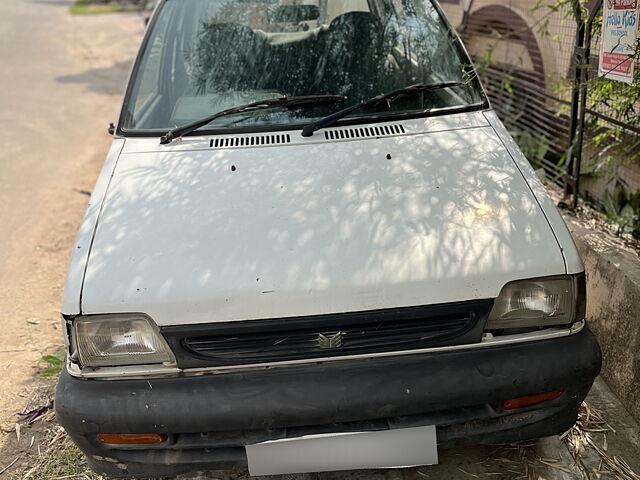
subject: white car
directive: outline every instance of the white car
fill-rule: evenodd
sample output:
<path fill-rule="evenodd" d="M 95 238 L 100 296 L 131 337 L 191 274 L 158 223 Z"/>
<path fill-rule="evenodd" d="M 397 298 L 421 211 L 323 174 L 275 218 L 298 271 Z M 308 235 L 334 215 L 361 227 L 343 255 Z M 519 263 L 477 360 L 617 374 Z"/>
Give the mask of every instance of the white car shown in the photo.
<path fill-rule="evenodd" d="M 67 280 L 62 308 L 68 355 L 55 400 L 58 419 L 98 473 L 115 477 L 167 476 L 197 470 L 249 467 L 251 475 L 428 464 L 437 462 L 437 450 L 464 444 L 518 442 L 568 430 L 600 367 L 600 348 L 585 323 L 585 271 L 569 232 L 533 170 L 489 104 L 465 50 L 434 0 L 319 0 L 315 2 L 216 0 L 161 0 L 154 12 L 132 73 L 112 143 L 80 229 Z"/>

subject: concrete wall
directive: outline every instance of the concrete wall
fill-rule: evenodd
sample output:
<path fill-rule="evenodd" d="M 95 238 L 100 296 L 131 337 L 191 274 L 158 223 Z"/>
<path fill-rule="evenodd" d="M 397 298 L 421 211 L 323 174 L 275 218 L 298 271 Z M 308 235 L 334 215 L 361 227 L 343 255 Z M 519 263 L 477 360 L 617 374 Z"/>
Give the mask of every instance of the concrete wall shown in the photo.
<path fill-rule="evenodd" d="M 635 418 L 640 421 L 640 257 L 632 251 L 621 245 L 609 236 L 571 218 L 564 216 L 573 235 L 584 262 L 587 274 L 587 290 L 588 296 L 587 317 L 590 326 L 599 340 L 603 354 L 603 365 L 602 376 L 608 385 Z"/>

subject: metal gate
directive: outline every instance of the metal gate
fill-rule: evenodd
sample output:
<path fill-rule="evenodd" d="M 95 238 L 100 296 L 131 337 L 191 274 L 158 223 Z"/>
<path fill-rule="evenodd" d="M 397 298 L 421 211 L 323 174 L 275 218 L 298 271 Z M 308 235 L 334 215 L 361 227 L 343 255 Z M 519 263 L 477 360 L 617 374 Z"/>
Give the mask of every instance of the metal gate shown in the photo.
<path fill-rule="evenodd" d="M 609 99 L 624 99 L 628 92 L 640 91 L 639 83 L 632 87 L 597 77 L 602 13 L 602 0 L 579 1 L 559 2 L 548 0 L 534 8 L 547 10 L 539 14 L 535 31 L 520 22 L 506 10 L 514 1 L 497 2 L 494 7 L 480 9 L 481 14 L 464 15 L 460 31 L 468 44 L 489 44 L 484 53 L 476 49 L 472 52 L 494 107 L 533 165 L 547 180 L 564 188 L 566 204 L 575 208 L 579 196 L 609 216 L 627 223 L 636 234 L 640 233 L 640 92 L 637 99 L 631 96 L 625 111 L 609 103 Z M 555 72 L 545 72 L 542 56 L 553 54 L 557 67 Z M 544 51 L 541 46 L 545 34 L 552 35 L 555 52 Z M 496 54 L 508 58 L 508 62 L 495 61 Z M 513 57 L 526 51 L 526 61 Z M 511 48 L 511 52 L 496 51 L 501 41 L 503 50 Z M 493 45 L 488 42 L 489 37 L 497 41 Z"/>

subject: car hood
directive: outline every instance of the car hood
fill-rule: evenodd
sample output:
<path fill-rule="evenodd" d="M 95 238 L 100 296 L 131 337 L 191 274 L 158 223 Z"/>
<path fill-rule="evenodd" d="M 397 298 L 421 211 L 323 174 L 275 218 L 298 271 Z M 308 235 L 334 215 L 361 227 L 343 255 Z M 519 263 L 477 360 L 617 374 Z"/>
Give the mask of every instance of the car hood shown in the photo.
<path fill-rule="evenodd" d="M 400 135 L 384 138 L 313 142 L 254 148 L 190 149 L 183 146 L 159 148 L 155 139 L 153 151 L 122 151 L 103 202 L 86 269 L 81 302 L 82 313 L 144 312 L 161 325 L 168 325 L 284 317 L 442 303 L 496 297 L 504 284 L 515 279 L 566 273 L 563 256 L 543 211 L 507 150 L 491 127 L 482 126 L 411 135 Z"/>

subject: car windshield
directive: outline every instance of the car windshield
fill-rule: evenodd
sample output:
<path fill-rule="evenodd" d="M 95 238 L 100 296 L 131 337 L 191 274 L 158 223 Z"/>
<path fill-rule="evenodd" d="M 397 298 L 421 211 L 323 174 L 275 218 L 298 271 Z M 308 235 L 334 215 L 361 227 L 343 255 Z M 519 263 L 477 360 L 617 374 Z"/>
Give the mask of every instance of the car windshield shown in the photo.
<path fill-rule="evenodd" d="M 203 128 L 210 129 L 300 124 L 307 123 L 379 94 L 418 83 L 463 82 L 459 86 L 426 92 L 372 105 L 352 114 L 349 118 L 376 118 L 481 104 L 484 98 L 469 61 L 435 7 L 427 0 L 166 0 L 154 22 L 134 72 L 120 123 L 123 131 L 165 130 L 201 119 L 216 112 L 242 104 L 282 97 L 332 94 L 347 96 L 346 101 L 338 103 L 320 102 L 298 108 L 275 108 L 241 113 L 216 119 Z"/>

